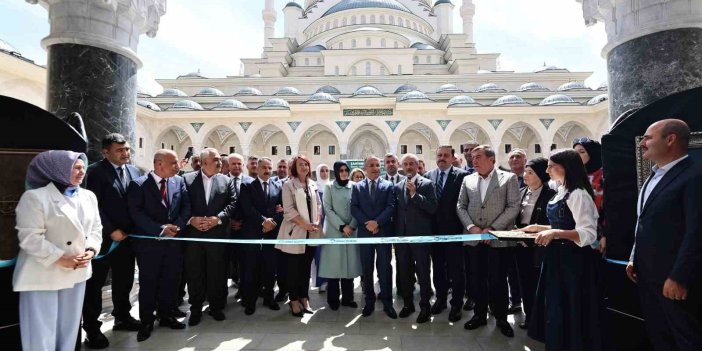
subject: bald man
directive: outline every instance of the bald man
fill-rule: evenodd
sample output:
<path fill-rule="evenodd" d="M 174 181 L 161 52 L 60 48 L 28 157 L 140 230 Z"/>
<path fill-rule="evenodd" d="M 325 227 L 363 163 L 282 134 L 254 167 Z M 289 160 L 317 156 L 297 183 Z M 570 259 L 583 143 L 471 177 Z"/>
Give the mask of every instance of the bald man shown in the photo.
<path fill-rule="evenodd" d="M 134 229 L 135 233 L 156 238 L 180 237 L 190 217 L 190 202 L 183 178 L 177 175 L 179 168 L 179 162 L 174 151 L 161 149 L 154 156 L 154 170 L 148 174 L 133 180 L 128 187 L 127 195 L 130 214 L 135 224 Z M 149 338 L 153 330 L 155 311 L 158 305 L 159 325 L 182 330 L 186 325 L 177 320 L 173 314 L 176 304 L 177 297 L 176 293 L 183 265 L 181 241 L 167 240 L 135 239 L 133 247 L 136 254 L 139 271 L 139 310 L 142 326 L 137 335 L 137 341 L 141 342 Z"/>
<path fill-rule="evenodd" d="M 635 242 L 626 271 L 630 279 L 637 283 L 648 336 L 656 350 L 695 350 L 702 346 L 702 325 L 700 319 L 702 273 L 698 270 L 702 262 L 702 186 L 702 166 L 687 155 L 690 131 L 685 122 L 675 119 L 667 119 L 652 124 L 645 133 L 640 145 L 644 153 L 642 157 L 655 163 L 651 175 L 643 185 L 637 204 L 638 217 Z"/>

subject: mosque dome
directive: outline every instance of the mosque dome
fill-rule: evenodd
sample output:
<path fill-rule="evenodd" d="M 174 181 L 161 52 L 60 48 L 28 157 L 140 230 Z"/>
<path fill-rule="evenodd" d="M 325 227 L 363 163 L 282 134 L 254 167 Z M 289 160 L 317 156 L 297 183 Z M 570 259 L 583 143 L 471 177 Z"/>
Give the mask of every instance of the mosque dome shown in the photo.
<path fill-rule="evenodd" d="M 309 97 L 307 101 L 305 103 L 321 104 L 326 103 L 339 103 L 338 99 L 327 93 L 323 92 L 317 92 Z"/>
<path fill-rule="evenodd" d="M 179 100 L 171 107 L 167 109 L 170 110 L 204 110 L 202 106 L 196 102 L 195 102 L 191 100 Z"/>
<path fill-rule="evenodd" d="M 144 107 L 145 107 L 154 111 L 162 111 L 160 107 L 156 104 L 150 101 L 142 99 L 137 99 L 137 105 Z"/>
<path fill-rule="evenodd" d="M 177 77 L 177 79 L 205 79 L 206 77 L 201 74 L 199 70 L 196 72 L 191 72 L 187 74 Z"/>
<path fill-rule="evenodd" d="M 169 89 L 164 89 L 162 93 L 158 96 L 163 97 L 187 97 L 188 95 L 184 92 L 178 89 L 174 88 L 167 88 Z"/>
<path fill-rule="evenodd" d="M 325 46 L 320 44 L 319 44 L 304 48 L 301 52 L 320 52 L 326 50 L 327 50 Z"/>
<path fill-rule="evenodd" d="M 417 42 L 416 42 L 410 46 L 410 48 L 414 48 L 418 50 L 433 50 L 436 48 L 433 46 L 428 44 Z"/>
<path fill-rule="evenodd" d="M 226 99 L 213 108 L 213 110 L 247 110 L 248 108 L 246 105 L 238 100 L 234 99 Z"/>
<path fill-rule="evenodd" d="M 562 91 L 581 90 L 591 90 L 579 82 L 568 82 L 558 87 L 557 91 Z"/>
<path fill-rule="evenodd" d="M 352 95 L 353 97 L 360 96 L 384 96 L 377 88 L 370 86 L 364 86 L 356 90 Z"/>
<path fill-rule="evenodd" d="M 496 100 L 491 106 L 496 106 L 517 105 L 528 105 L 528 103 L 524 101 L 521 97 L 514 95 L 506 95 Z"/>
<path fill-rule="evenodd" d="M 411 13 L 411 12 L 406 6 L 395 0 L 343 0 L 333 6 L 320 17 L 324 17 L 338 12 L 355 9 L 372 8 L 378 8 L 396 10 Z"/>
<path fill-rule="evenodd" d="M 291 87 L 284 87 L 280 89 L 273 95 L 280 96 L 288 96 L 301 95 L 301 93 L 297 88 Z"/>
<path fill-rule="evenodd" d="M 321 92 L 334 95 L 340 95 L 341 93 L 338 89 L 332 86 L 328 85 L 321 87 L 316 91 L 317 93 Z"/>
<path fill-rule="evenodd" d="M 467 107 L 480 106 L 472 97 L 465 95 L 460 95 L 454 97 L 450 99 L 448 103 L 448 107 Z"/>
<path fill-rule="evenodd" d="M 245 87 L 241 89 L 234 95 L 237 96 L 258 96 L 263 95 L 260 90 L 257 89 L 252 87 Z"/>
<path fill-rule="evenodd" d="M 425 93 L 415 90 L 404 94 L 404 95 L 399 98 L 400 103 L 401 102 L 415 102 L 434 101 L 428 97 Z"/>
<path fill-rule="evenodd" d="M 218 89 L 209 87 L 207 87 L 202 89 L 194 96 L 224 96 L 224 93 Z"/>
<path fill-rule="evenodd" d="M 488 83 L 481 85 L 477 90 L 476 88 L 476 92 L 506 92 L 506 90 L 497 86 L 496 84 L 492 83 Z"/>
<path fill-rule="evenodd" d="M 260 106 L 259 109 L 289 109 L 289 105 L 287 101 L 279 98 L 272 98 L 267 100 L 266 100 L 263 105 Z"/>
<path fill-rule="evenodd" d="M 561 94 L 556 94 L 547 97 L 542 100 L 539 104 L 541 106 L 547 106 L 563 104 L 577 104 L 577 102 L 575 101 L 569 96 Z"/>
<path fill-rule="evenodd" d="M 530 82 L 520 86 L 519 91 L 549 91 L 549 89 L 540 84 L 534 82 Z"/>
<path fill-rule="evenodd" d="M 296 8 L 302 9 L 302 6 L 297 3 L 293 1 L 291 1 L 287 3 L 284 8 L 291 7 L 298 7 Z"/>
<path fill-rule="evenodd" d="M 589 100 L 587 103 L 588 106 L 596 105 L 600 103 L 608 100 L 608 95 L 606 94 L 602 94 L 598 95 Z"/>
<path fill-rule="evenodd" d="M 608 89 L 608 82 L 605 81 L 600 84 L 596 90 L 601 91 L 607 91 Z"/>
<path fill-rule="evenodd" d="M 410 84 L 405 84 L 400 86 L 395 90 L 394 94 L 402 94 L 417 90 L 419 89 L 415 86 Z"/>
<path fill-rule="evenodd" d="M 436 92 L 439 93 L 460 93 L 464 92 L 464 91 L 453 84 L 444 84 L 438 88 Z"/>

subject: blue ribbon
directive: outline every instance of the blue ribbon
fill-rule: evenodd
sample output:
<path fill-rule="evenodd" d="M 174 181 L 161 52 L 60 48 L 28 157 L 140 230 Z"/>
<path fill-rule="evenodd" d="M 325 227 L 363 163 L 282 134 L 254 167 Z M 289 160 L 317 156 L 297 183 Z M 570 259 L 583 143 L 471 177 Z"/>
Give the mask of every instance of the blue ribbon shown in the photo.
<path fill-rule="evenodd" d="M 108 255 L 112 252 L 118 247 L 120 242 L 113 241 L 109 249 L 108 248 L 108 252 L 102 255 L 99 255 L 94 258 L 96 260 L 102 259 L 104 257 Z"/>
<path fill-rule="evenodd" d="M 7 268 L 12 266 L 15 265 L 17 259 L 15 258 L 8 260 L 0 260 L 0 268 Z"/>
<path fill-rule="evenodd" d="M 606 259 L 607 262 L 619 265 L 624 265 L 624 266 L 628 265 L 629 261 L 618 260 L 610 259 Z"/>
<path fill-rule="evenodd" d="M 306 245 L 339 245 L 362 244 L 396 244 L 419 243 L 463 242 L 468 241 L 493 240 L 497 238 L 490 234 L 474 234 L 444 235 L 393 237 L 377 237 L 355 238 L 328 238 L 306 239 L 224 239 L 202 238 L 162 237 L 149 236 L 134 234 L 129 234 L 130 237 L 142 239 L 163 240 L 168 240 L 217 243 L 257 244 Z"/>

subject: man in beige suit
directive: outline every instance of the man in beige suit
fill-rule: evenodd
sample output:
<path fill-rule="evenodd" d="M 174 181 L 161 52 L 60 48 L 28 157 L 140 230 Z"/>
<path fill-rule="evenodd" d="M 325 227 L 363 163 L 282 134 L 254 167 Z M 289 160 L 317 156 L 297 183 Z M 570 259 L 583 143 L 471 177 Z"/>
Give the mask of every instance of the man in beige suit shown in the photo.
<path fill-rule="evenodd" d="M 471 234 L 486 233 L 491 230 L 506 230 L 513 227 L 520 208 L 519 188 L 517 178 L 513 173 L 502 171 L 495 167 L 495 153 L 489 145 L 482 145 L 473 149 L 472 154 L 474 173 L 465 177 L 460 191 L 457 206 L 457 213 L 466 231 Z M 507 281 L 508 265 L 512 258 L 511 242 L 491 241 L 469 242 L 465 245 L 473 246 L 470 250 L 470 266 L 476 268 L 471 275 L 471 284 L 476 302 L 474 317 L 464 324 L 465 329 L 472 330 L 487 324 L 487 310 L 489 304 L 498 328 L 506 337 L 513 337 L 514 333 L 507 319 L 508 296 Z"/>

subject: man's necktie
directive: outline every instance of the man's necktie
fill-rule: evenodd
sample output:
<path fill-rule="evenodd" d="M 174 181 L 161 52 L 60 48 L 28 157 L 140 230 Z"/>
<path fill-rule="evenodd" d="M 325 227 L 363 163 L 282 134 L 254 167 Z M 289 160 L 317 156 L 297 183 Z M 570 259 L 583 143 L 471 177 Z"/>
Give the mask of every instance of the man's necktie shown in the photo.
<path fill-rule="evenodd" d="M 160 189 L 162 200 L 166 207 L 168 208 L 169 206 L 168 201 L 168 197 L 166 183 L 166 179 L 161 179 L 160 184 Z"/>
<path fill-rule="evenodd" d="M 266 182 L 263 182 L 263 190 L 266 202 L 267 203 L 268 203 L 269 197 L 268 184 L 267 180 Z"/>
<path fill-rule="evenodd" d="M 442 171 L 439 172 L 439 177 L 436 186 L 436 190 L 437 198 L 440 199 L 441 199 L 443 191 L 443 186 L 444 172 Z"/>
<path fill-rule="evenodd" d="M 375 180 L 372 180 L 370 186 L 370 194 L 371 200 L 375 200 L 376 185 Z"/>
<path fill-rule="evenodd" d="M 238 177 L 235 176 L 233 179 L 235 190 L 235 194 L 238 198 L 239 194 Z"/>
<path fill-rule="evenodd" d="M 116 168 L 119 180 L 124 190 L 126 190 L 127 185 L 126 187 L 125 179 L 124 170 L 122 166 Z"/>

